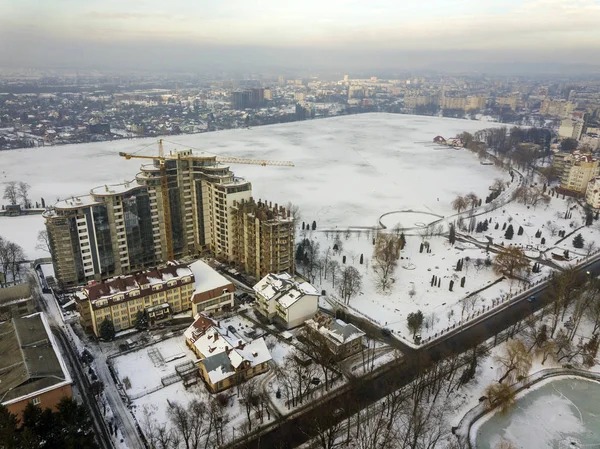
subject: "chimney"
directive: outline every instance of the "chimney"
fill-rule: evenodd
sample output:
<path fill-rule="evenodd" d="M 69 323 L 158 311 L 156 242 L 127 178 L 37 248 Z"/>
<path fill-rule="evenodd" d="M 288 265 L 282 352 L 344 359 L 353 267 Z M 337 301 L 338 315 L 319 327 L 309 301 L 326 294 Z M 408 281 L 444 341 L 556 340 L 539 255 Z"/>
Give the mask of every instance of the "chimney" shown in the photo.
<path fill-rule="evenodd" d="M 215 343 L 218 339 L 219 334 L 216 332 L 215 331 L 214 338 Z"/>

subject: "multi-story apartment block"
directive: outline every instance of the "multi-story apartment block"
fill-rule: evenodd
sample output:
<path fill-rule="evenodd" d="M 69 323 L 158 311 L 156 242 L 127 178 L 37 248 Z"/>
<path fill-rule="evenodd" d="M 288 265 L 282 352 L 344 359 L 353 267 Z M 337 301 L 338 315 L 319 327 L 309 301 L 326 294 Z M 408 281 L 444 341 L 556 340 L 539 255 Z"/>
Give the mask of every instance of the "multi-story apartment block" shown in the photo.
<path fill-rule="evenodd" d="M 93 280 L 98 281 L 155 265 L 159 262 L 198 254 L 205 249 L 223 259 L 231 260 L 233 236 L 231 231 L 232 209 L 234 202 L 251 199 L 251 183 L 234 176 L 227 166 L 220 165 L 212 158 L 194 158 L 190 150 L 171 152 L 165 160 L 143 165 L 135 181 L 92 189 L 89 195 L 60 201 L 44 213 L 57 281 L 64 287 L 71 287 Z"/>
<path fill-rule="evenodd" d="M 294 236 L 295 228 L 293 219 L 285 208 L 251 199 L 247 201 L 234 202 L 232 213 L 232 230 L 234 238 L 231 247 L 233 252 L 230 259 L 241 266 L 244 271 L 258 279 L 270 273 L 294 272 Z"/>
<path fill-rule="evenodd" d="M 301 279 L 293 277 L 286 272 L 281 274 L 268 274 L 253 287 L 256 294 L 255 310 L 265 317 L 269 322 L 277 321 L 287 328 L 297 327 L 312 317 L 318 310 L 319 293 L 311 284 Z"/>
<path fill-rule="evenodd" d="M 568 118 L 561 121 L 558 133 L 560 138 L 572 138 L 578 140 L 581 138 L 584 128 L 584 121 L 577 119 Z"/>
<path fill-rule="evenodd" d="M 140 311 L 148 314 L 149 324 L 155 324 L 175 313 L 191 309 L 191 298 L 195 290 L 194 275 L 191 269 L 185 265 L 169 262 L 166 266 L 126 276 L 119 276 L 103 282 L 95 283 L 84 287 L 76 293 L 76 306 L 79 313 L 81 325 L 86 331 L 91 332 L 98 336 L 101 323 L 107 318 L 113 322 L 116 331 L 124 330 L 134 326 L 137 315 Z"/>
<path fill-rule="evenodd" d="M 596 210 L 600 210 L 600 177 L 593 177 L 589 182 L 587 186 L 585 199 L 587 204 Z"/>
<path fill-rule="evenodd" d="M 582 154 L 577 151 L 573 153 L 560 158 L 560 164 L 563 164 L 562 169 L 559 174 L 560 178 L 560 185 L 561 189 L 578 194 L 585 194 L 588 187 L 589 182 L 600 174 L 600 161 L 589 154 Z"/>
<path fill-rule="evenodd" d="M 569 101 L 561 100 L 547 100 L 542 101 L 540 108 L 540 114 L 544 115 L 548 115 L 563 118 L 568 117 L 571 112 L 576 108 L 576 104 Z"/>

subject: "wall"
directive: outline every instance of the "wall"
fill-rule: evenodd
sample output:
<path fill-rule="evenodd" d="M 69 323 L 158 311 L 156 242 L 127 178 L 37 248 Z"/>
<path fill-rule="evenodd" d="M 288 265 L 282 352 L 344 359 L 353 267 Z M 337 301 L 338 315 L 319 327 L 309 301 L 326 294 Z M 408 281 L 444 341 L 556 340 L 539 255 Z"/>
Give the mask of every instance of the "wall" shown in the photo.
<path fill-rule="evenodd" d="M 71 385 L 66 385 L 59 388 L 54 389 L 37 396 L 40 400 L 39 406 L 43 409 L 48 408 L 55 411 L 57 405 L 63 397 L 72 397 L 72 390 Z M 23 399 L 22 401 L 7 405 L 8 410 L 20 419 L 23 411 L 27 405 L 33 398 Z"/>

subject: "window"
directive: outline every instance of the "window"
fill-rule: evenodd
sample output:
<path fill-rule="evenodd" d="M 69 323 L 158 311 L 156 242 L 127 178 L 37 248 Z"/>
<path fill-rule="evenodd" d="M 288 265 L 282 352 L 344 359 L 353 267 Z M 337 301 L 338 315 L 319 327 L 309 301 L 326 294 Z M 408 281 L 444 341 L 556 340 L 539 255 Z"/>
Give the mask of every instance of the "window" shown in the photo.
<path fill-rule="evenodd" d="M 33 405 L 39 405 L 41 402 L 39 397 L 35 397 L 37 398 L 33 398 L 32 401 Z"/>

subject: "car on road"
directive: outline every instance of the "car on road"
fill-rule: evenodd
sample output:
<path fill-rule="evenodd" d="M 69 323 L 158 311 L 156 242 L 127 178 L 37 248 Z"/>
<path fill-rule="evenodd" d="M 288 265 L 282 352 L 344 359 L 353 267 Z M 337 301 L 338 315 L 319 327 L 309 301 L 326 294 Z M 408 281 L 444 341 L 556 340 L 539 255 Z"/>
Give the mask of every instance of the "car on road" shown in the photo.
<path fill-rule="evenodd" d="M 535 301 L 536 300 L 536 296 L 534 295 L 532 295 L 528 297 L 527 300 L 527 301 L 531 303 Z"/>
<path fill-rule="evenodd" d="M 236 332 L 236 330 L 234 326 L 232 325 L 228 325 L 227 329 L 231 332 L 234 333 Z"/>
<path fill-rule="evenodd" d="M 390 329 L 384 328 L 381 329 L 381 334 L 385 337 L 387 337 L 391 336 L 392 333 Z"/>

